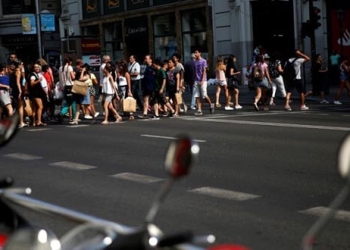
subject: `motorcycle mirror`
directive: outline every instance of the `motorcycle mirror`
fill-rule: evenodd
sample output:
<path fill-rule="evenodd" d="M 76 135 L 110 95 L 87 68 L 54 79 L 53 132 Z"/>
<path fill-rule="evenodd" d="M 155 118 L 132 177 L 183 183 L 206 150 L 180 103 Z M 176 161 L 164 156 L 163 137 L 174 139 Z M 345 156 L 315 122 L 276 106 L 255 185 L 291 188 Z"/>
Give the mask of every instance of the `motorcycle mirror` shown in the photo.
<path fill-rule="evenodd" d="M 17 132 L 17 128 L 19 121 L 19 114 L 17 113 L 16 112 L 13 116 L 5 118 L 0 120 L 0 147 L 1 147 L 7 144 L 13 137 L 16 133 Z"/>
<path fill-rule="evenodd" d="M 48 250 L 60 250 L 61 246 L 60 242 L 54 234 L 50 231 L 39 227 L 31 226 L 29 227 L 21 228 L 17 230 L 12 235 L 5 244 L 4 249 L 5 250 L 31 249 Z"/>
<path fill-rule="evenodd" d="M 195 162 L 198 156 L 200 149 L 199 145 L 195 142 L 188 136 L 182 135 L 175 140 L 170 143 L 167 151 L 164 165 L 166 170 L 168 171 L 173 178 L 179 178 L 188 174 L 189 171 Z"/>
<path fill-rule="evenodd" d="M 349 179 L 350 181 L 350 134 L 348 134 L 343 140 L 343 141 L 339 149 L 338 158 L 338 169 L 340 173 L 340 175 L 345 179 Z"/>

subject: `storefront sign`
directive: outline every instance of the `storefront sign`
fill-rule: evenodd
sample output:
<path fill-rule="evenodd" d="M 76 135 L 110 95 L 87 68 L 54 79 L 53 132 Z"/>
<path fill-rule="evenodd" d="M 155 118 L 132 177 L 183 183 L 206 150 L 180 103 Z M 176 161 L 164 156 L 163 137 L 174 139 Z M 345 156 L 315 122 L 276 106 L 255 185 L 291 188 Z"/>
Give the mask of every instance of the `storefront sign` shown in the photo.
<path fill-rule="evenodd" d="M 127 0 L 127 9 L 129 10 L 133 10 L 143 8 L 149 7 L 150 5 L 150 1 L 148 0 Z"/>
<path fill-rule="evenodd" d="M 82 45 L 82 51 L 85 52 L 90 51 L 88 52 L 94 51 L 99 52 L 101 48 L 100 41 L 99 39 L 84 39 L 82 42 L 81 47 Z"/>
<path fill-rule="evenodd" d="M 33 44 L 37 44 L 37 36 L 35 35 L 4 35 L 0 38 L 2 38 L 2 45 L 5 46 L 15 46 Z"/>
<path fill-rule="evenodd" d="M 37 29 L 36 24 L 36 19 L 34 14 L 22 14 L 21 21 L 22 19 L 22 34 L 26 34 L 24 35 L 31 34 L 36 34 Z"/>
<path fill-rule="evenodd" d="M 337 12 L 337 10 L 332 10 L 331 13 L 331 25 L 329 26 L 333 27 L 335 27 L 331 29 L 332 48 L 332 50 L 336 50 L 339 54 L 343 53 L 343 55 L 348 56 L 350 56 L 350 10 L 346 9 L 343 14 L 343 18 L 342 19 L 338 19 Z"/>
<path fill-rule="evenodd" d="M 83 54 L 82 58 L 83 62 L 89 64 L 89 66 L 93 67 L 98 66 L 102 65 L 101 64 L 101 57 L 98 55 L 86 55 L 84 56 Z"/>
<path fill-rule="evenodd" d="M 97 0 L 84 0 L 86 1 L 82 1 L 83 13 L 83 17 L 85 18 L 89 18 L 94 17 L 101 16 L 101 1 Z"/>
<path fill-rule="evenodd" d="M 124 10 L 124 0 L 104 0 L 104 14 L 113 14 L 119 12 L 123 12 Z"/>
<path fill-rule="evenodd" d="M 148 30 L 147 23 L 148 25 L 147 17 L 138 17 L 140 18 L 126 19 L 125 22 L 124 26 L 125 32 L 125 37 L 137 37 L 144 36 L 148 35 Z"/>
<path fill-rule="evenodd" d="M 48 32 L 54 32 L 55 30 L 55 16 L 54 14 L 50 14 L 44 13 L 46 14 L 40 14 L 41 26 L 41 31 Z"/>

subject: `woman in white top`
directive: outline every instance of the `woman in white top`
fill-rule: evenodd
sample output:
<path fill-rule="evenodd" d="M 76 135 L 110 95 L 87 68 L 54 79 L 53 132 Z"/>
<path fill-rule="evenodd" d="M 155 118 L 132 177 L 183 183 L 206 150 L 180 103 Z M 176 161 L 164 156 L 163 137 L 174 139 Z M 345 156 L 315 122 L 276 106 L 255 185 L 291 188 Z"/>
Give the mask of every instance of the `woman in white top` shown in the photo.
<path fill-rule="evenodd" d="M 116 96 L 117 100 L 120 100 L 119 95 L 118 97 L 117 87 L 111 73 L 113 69 L 110 65 L 106 65 L 103 71 L 104 72 L 104 76 L 102 84 L 102 92 L 104 96 L 104 106 L 105 118 L 102 124 L 108 124 L 108 115 L 109 109 L 112 111 L 116 120 L 115 122 L 120 122 L 122 121 L 122 117 L 121 117 L 113 106 L 112 103 L 113 97 Z"/>

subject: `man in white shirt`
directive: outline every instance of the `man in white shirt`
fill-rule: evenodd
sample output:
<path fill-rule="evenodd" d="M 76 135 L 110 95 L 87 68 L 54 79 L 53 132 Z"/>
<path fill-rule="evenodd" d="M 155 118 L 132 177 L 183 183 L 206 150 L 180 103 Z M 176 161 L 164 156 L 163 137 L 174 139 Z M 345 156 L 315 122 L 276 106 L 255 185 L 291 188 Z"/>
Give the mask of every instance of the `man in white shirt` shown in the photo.
<path fill-rule="evenodd" d="M 140 65 L 136 60 L 135 55 L 130 55 L 129 59 L 128 70 L 129 73 L 131 77 L 131 90 L 128 90 L 129 92 L 131 91 L 132 94 L 135 99 L 136 99 L 138 107 L 141 109 L 139 110 L 143 110 L 143 103 L 141 100 L 140 94 L 141 92 L 141 78 L 140 73 L 141 69 Z"/>

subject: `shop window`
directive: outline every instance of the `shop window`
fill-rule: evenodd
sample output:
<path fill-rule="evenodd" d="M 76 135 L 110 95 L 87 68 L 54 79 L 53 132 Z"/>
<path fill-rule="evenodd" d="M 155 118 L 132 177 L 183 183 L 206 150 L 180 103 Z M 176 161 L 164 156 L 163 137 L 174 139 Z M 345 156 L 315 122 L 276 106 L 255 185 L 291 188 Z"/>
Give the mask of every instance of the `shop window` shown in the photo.
<path fill-rule="evenodd" d="M 154 33 L 155 58 L 161 58 L 162 60 L 170 58 L 177 50 L 176 34 L 175 23 L 175 15 L 173 14 L 158 16 L 153 19 Z"/>
<path fill-rule="evenodd" d="M 103 54 L 109 55 L 110 56 L 112 61 L 114 62 L 118 60 L 123 59 L 123 33 L 122 24 L 121 22 L 117 22 L 115 23 L 109 23 L 105 25 L 104 26 L 104 33 L 103 31 L 105 44 Z"/>
<path fill-rule="evenodd" d="M 207 42 L 207 36 L 206 27 L 207 25 L 205 9 L 197 9 L 189 11 L 185 11 L 181 13 L 182 19 L 182 30 L 184 57 L 184 61 L 190 60 L 191 53 L 196 49 L 199 49 L 202 53 L 202 57 L 206 57 L 208 53 Z"/>
<path fill-rule="evenodd" d="M 35 13 L 35 1 L 33 0 L 25 0 L 27 1 L 19 0 L 3 0 L 2 3 L 3 16 L 4 15 L 9 15 L 27 13 Z"/>

